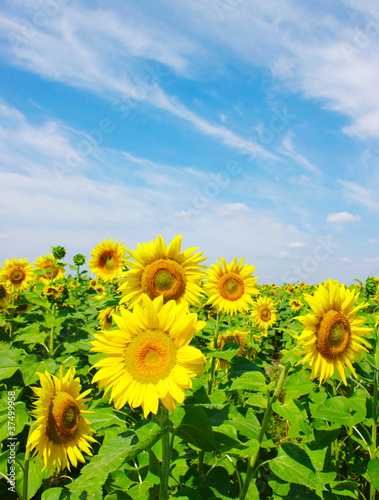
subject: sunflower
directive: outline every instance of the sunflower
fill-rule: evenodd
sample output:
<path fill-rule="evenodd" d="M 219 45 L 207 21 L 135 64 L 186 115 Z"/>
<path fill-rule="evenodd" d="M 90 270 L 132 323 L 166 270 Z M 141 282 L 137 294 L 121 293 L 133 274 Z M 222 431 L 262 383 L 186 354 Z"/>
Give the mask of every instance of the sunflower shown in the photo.
<path fill-rule="evenodd" d="M 25 258 L 18 259 L 14 258 L 11 260 L 7 259 L 6 261 L 2 263 L 4 267 L 0 269 L 0 282 L 4 282 L 5 286 L 13 288 L 15 290 L 25 290 L 29 287 L 32 282 L 34 277 L 33 272 L 33 268 L 31 264 L 28 264 L 28 260 Z"/>
<path fill-rule="evenodd" d="M 243 258 L 237 264 L 237 257 L 228 265 L 222 256 L 221 263 L 216 260 L 217 264 L 213 264 L 207 274 L 207 280 L 204 285 L 204 289 L 210 297 L 206 303 L 206 305 L 210 304 L 214 307 L 219 307 L 220 311 L 233 315 L 234 313 L 246 311 L 251 303 L 253 305 L 252 295 L 258 295 L 257 280 L 252 274 L 256 268 L 247 264 L 243 265 Z"/>
<path fill-rule="evenodd" d="M 320 284 L 313 296 L 306 294 L 305 299 L 313 311 L 298 318 L 305 327 L 298 340 L 300 346 L 303 350 L 304 358 L 299 363 L 307 362 L 312 369 L 311 379 L 319 377 L 321 383 L 328 380 L 337 369 L 343 381 L 346 386 L 346 365 L 356 378 L 356 374 L 353 365 L 355 352 L 359 356 L 362 351 L 368 352 L 363 345 L 370 348 L 370 344 L 361 336 L 373 329 L 360 326 L 366 321 L 363 316 L 357 316 L 358 311 L 368 306 L 367 302 L 354 305 L 360 295 L 333 280 L 329 279 L 326 287 Z"/>
<path fill-rule="evenodd" d="M 38 258 L 34 264 L 36 268 L 42 270 L 46 270 L 44 275 L 36 275 L 36 279 L 48 285 L 52 280 L 56 280 L 63 276 L 65 270 L 64 266 L 56 260 L 51 252 L 49 255 L 45 254 L 44 256 Z M 53 277 L 52 276 L 53 265 L 54 266 Z"/>
<path fill-rule="evenodd" d="M 85 404 L 89 399 L 84 399 L 91 389 L 80 394 L 81 387 L 79 378 L 75 378 L 75 367 L 70 367 L 64 377 L 62 364 L 60 368 L 59 378 L 50 375 L 47 371 L 43 374 L 39 373 L 41 388 L 32 388 L 39 399 L 34 403 L 35 407 L 33 412 L 37 419 L 38 426 L 29 437 L 27 445 L 31 449 L 35 448 L 34 454 L 43 459 L 43 469 L 54 467 L 61 469 L 67 467 L 70 471 L 70 463 L 76 468 L 78 461 L 85 463 L 81 450 L 92 456 L 90 442 L 97 442 L 90 436 L 93 432 L 89 426 L 89 421 L 82 415 L 87 413 Z"/>
<path fill-rule="evenodd" d="M 6 287 L 4 283 L 0 283 L 0 308 L 5 308 L 10 300 L 12 295 L 8 288 Z"/>
<path fill-rule="evenodd" d="M 247 350 L 247 346 L 249 333 L 243 331 L 237 330 L 232 331 L 228 331 L 223 334 L 219 335 L 217 342 L 217 349 L 221 351 L 227 342 L 233 342 L 239 346 L 239 350 L 236 355 L 237 356 L 242 357 L 246 355 Z M 230 366 L 229 362 L 220 358 L 217 358 L 216 369 L 224 369 Z"/>
<path fill-rule="evenodd" d="M 303 304 L 299 299 L 290 299 L 289 302 L 290 307 L 293 311 L 297 312 L 302 308 Z"/>
<path fill-rule="evenodd" d="M 112 314 L 120 310 L 120 306 L 118 305 L 114 306 L 108 307 L 101 311 L 100 312 L 98 316 L 98 320 L 103 331 L 104 330 L 108 330 L 112 325 Z"/>
<path fill-rule="evenodd" d="M 105 239 L 95 247 L 91 253 L 92 257 L 89 262 L 89 268 L 97 277 L 107 281 L 120 277 L 126 264 L 125 254 L 126 250 L 122 242 L 118 244 L 118 239 L 113 244 L 113 239 L 105 241 Z"/>
<path fill-rule="evenodd" d="M 138 246 L 136 251 L 127 250 L 135 262 L 129 261 L 130 270 L 125 273 L 125 282 L 119 289 L 124 294 L 121 303 L 128 302 L 132 303 L 140 300 L 143 294 L 147 294 L 152 299 L 162 295 L 165 303 L 173 299 L 178 303 L 185 302 L 192 304 L 199 304 L 199 297 L 202 293 L 199 284 L 204 266 L 199 265 L 205 258 L 202 253 L 193 253 L 199 248 L 191 248 L 181 252 L 182 235 L 176 236 L 167 247 L 161 235 L 155 240 Z"/>
<path fill-rule="evenodd" d="M 263 332 L 263 335 L 267 336 L 267 332 L 268 328 L 274 324 L 276 320 L 276 311 L 274 303 L 270 297 L 262 297 L 257 299 L 253 305 L 253 309 L 251 313 L 252 318 L 257 328 Z"/>
<path fill-rule="evenodd" d="M 148 296 L 143 295 L 143 306 L 136 304 L 132 312 L 121 308 L 121 317 L 116 315 L 113 318 L 120 329 L 95 334 L 96 340 L 92 342 L 94 351 L 109 355 L 93 365 L 100 368 L 91 382 L 99 382 L 100 389 L 107 385 L 106 393 L 112 388 L 111 395 L 115 408 L 120 409 L 127 403 L 133 408 L 142 406 L 145 418 L 151 412 L 157 415 L 159 400 L 171 412 L 175 411 L 176 402 L 183 403 L 185 390 L 192 387 L 191 377 L 195 377 L 203 371 L 205 359 L 200 350 L 189 345 L 193 335 L 204 327 L 205 323 L 197 320 L 197 313 L 188 313 L 188 303 L 178 305 L 173 300 L 163 304 L 165 298 L 161 295 L 152 301 Z"/>

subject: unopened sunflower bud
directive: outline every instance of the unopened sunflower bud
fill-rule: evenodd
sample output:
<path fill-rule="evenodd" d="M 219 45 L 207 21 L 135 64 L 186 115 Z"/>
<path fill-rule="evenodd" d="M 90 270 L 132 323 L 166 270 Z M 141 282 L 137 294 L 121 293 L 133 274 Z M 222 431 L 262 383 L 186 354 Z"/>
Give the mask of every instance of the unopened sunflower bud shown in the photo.
<path fill-rule="evenodd" d="M 64 258 L 66 254 L 66 252 L 65 248 L 61 246 L 56 246 L 58 247 L 51 247 L 52 249 L 53 257 L 54 255 L 55 259 L 60 260 Z"/>
<path fill-rule="evenodd" d="M 76 266 L 80 266 L 84 264 L 86 259 L 84 255 L 80 254 L 78 254 L 73 257 L 73 261 Z"/>
<path fill-rule="evenodd" d="M 375 295 L 377 291 L 378 286 L 376 280 L 373 278 L 367 278 L 365 285 L 366 293 L 368 295 Z"/>

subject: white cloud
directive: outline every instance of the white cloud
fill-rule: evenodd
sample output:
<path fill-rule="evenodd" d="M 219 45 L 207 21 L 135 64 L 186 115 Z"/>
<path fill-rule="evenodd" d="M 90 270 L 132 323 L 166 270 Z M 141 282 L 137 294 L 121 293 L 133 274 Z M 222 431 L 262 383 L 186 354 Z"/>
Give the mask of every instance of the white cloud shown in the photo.
<path fill-rule="evenodd" d="M 277 254 L 277 258 L 282 259 L 286 259 L 290 257 L 290 253 L 287 251 L 282 251 Z"/>
<path fill-rule="evenodd" d="M 377 198 L 377 191 L 379 186 L 375 186 L 374 191 L 372 189 L 361 186 L 354 182 L 348 181 L 344 181 L 339 179 L 339 183 L 345 188 L 347 194 L 351 200 L 356 202 L 364 206 L 375 209 L 379 209 L 379 200 L 374 199 L 374 197 Z M 375 184 L 375 181 L 372 177 L 370 182 Z"/>
<path fill-rule="evenodd" d="M 371 245 L 375 245 L 379 244 L 379 239 L 375 238 L 371 239 L 369 239 L 367 243 Z"/>
<path fill-rule="evenodd" d="M 294 241 L 296 242 L 290 242 L 288 246 L 290 248 L 304 248 L 306 245 L 306 243 L 298 241 Z"/>
<path fill-rule="evenodd" d="M 361 218 L 360 216 L 351 214 L 347 212 L 339 212 L 335 213 L 329 213 L 326 219 L 326 222 L 333 223 L 341 224 L 359 221 Z"/>

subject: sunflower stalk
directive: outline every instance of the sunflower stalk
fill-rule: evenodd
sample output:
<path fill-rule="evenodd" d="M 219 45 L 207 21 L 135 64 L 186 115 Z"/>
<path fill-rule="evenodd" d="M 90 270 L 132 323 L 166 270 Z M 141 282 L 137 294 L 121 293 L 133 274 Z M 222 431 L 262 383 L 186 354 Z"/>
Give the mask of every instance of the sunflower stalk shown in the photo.
<path fill-rule="evenodd" d="M 378 333 L 377 327 L 375 328 L 375 364 L 376 370 L 374 370 L 373 398 L 372 413 L 372 428 L 371 451 L 370 455 L 372 459 L 376 458 L 377 438 L 377 431 L 378 409 L 378 381 L 379 359 Z M 375 500 L 376 496 L 376 490 L 375 486 L 371 480 L 370 483 L 370 500 Z"/>
<path fill-rule="evenodd" d="M 54 352 L 54 328 L 55 310 L 55 303 L 54 305 L 53 303 L 51 312 L 52 316 L 52 322 L 50 332 L 49 351 L 49 357 L 52 357 Z"/>
<path fill-rule="evenodd" d="M 283 385 L 291 365 L 288 360 L 278 380 L 276 388 L 272 397 L 268 396 L 268 403 L 265 412 L 261 427 L 260 432 L 257 439 L 259 446 L 258 450 L 253 456 L 248 463 L 246 475 L 241 492 L 240 493 L 239 500 L 245 500 L 248 490 L 251 481 L 257 469 L 255 465 L 259 455 L 259 451 L 270 419 L 272 414 L 272 408 L 279 396 Z"/>
<path fill-rule="evenodd" d="M 163 431 L 162 438 L 162 457 L 161 476 L 159 496 L 159 500 L 167 500 L 168 496 L 168 486 L 170 466 L 171 456 L 171 449 L 169 432 L 170 428 L 170 423 L 168 414 L 168 410 L 161 403 L 159 409 L 159 414 L 158 418 L 159 424 Z"/>
<path fill-rule="evenodd" d="M 215 384 L 216 372 L 216 358 L 213 356 L 211 361 L 211 365 L 210 374 L 208 382 L 208 395 L 211 395 Z M 216 324 L 213 341 L 213 346 L 216 350 L 217 348 L 217 344 L 220 326 L 220 319 L 221 315 L 219 309 L 217 309 Z"/>

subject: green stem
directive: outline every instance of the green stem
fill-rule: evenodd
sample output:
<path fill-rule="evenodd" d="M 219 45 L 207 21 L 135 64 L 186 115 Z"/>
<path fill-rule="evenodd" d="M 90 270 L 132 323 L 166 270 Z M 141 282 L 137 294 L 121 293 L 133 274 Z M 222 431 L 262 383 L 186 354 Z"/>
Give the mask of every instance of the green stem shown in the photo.
<path fill-rule="evenodd" d="M 12 347 L 13 341 L 13 323 L 14 311 L 15 293 L 15 289 L 13 284 L 12 287 L 12 298 L 11 303 L 10 322 L 10 327 L 9 331 L 10 339 L 10 344 Z"/>
<path fill-rule="evenodd" d="M 159 414 L 159 424 L 163 430 L 162 441 L 162 455 L 161 478 L 159 494 L 159 500 L 168 500 L 168 484 L 170 467 L 171 455 L 170 443 L 169 428 L 169 423 L 168 410 L 160 403 Z"/>
<path fill-rule="evenodd" d="M 55 303 L 52 307 L 51 314 L 52 312 L 53 321 L 51 327 L 50 333 L 49 352 L 49 357 L 51 357 L 53 356 L 54 346 L 54 327 L 55 309 Z"/>
<path fill-rule="evenodd" d="M 259 435 L 257 440 L 259 444 L 258 450 L 252 457 L 248 463 L 246 475 L 243 487 L 240 493 L 239 500 L 245 500 L 250 483 L 251 480 L 256 472 L 255 465 L 259 455 L 259 452 L 263 438 L 267 429 L 268 423 L 272 414 L 272 407 L 278 398 L 280 394 L 283 384 L 290 368 L 290 363 L 288 360 L 278 380 L 275 391 L 271 399 L 269 398 L 266 410 L 264 416 Z"/>
<path fill-rule="evenodd" d="M 373 400 L 372 411 L 372 428 L 371 451 L 371 457 L 372 459 L 376 457 L 377 439 L 377 430 L 378 408 L 378 380 L 379 358 L 378 333 L 375 328 L 376 335 L 375 344 L 375 365 L 377 369 L 374 372 Z M 375 500 L 376 496 L 376 489 L 372 481 L 370 483 L 370 500 Z"/>
<path fill-rule="evenodd" d="M 211 365 L 210 374 L 208 382 L 208 395 L 211 395 L 214 387 L 216 376 L 216 372 L 215 368 L 216 364 L 216 359 L 213 355 L 211 362 Z M 217 348 L 217 344 L 220 325 L 220 313 L 218 308 L 217 310 L 216 327 L 215 329 L 213 342 L 213 346 L 216 350 Z"/>

